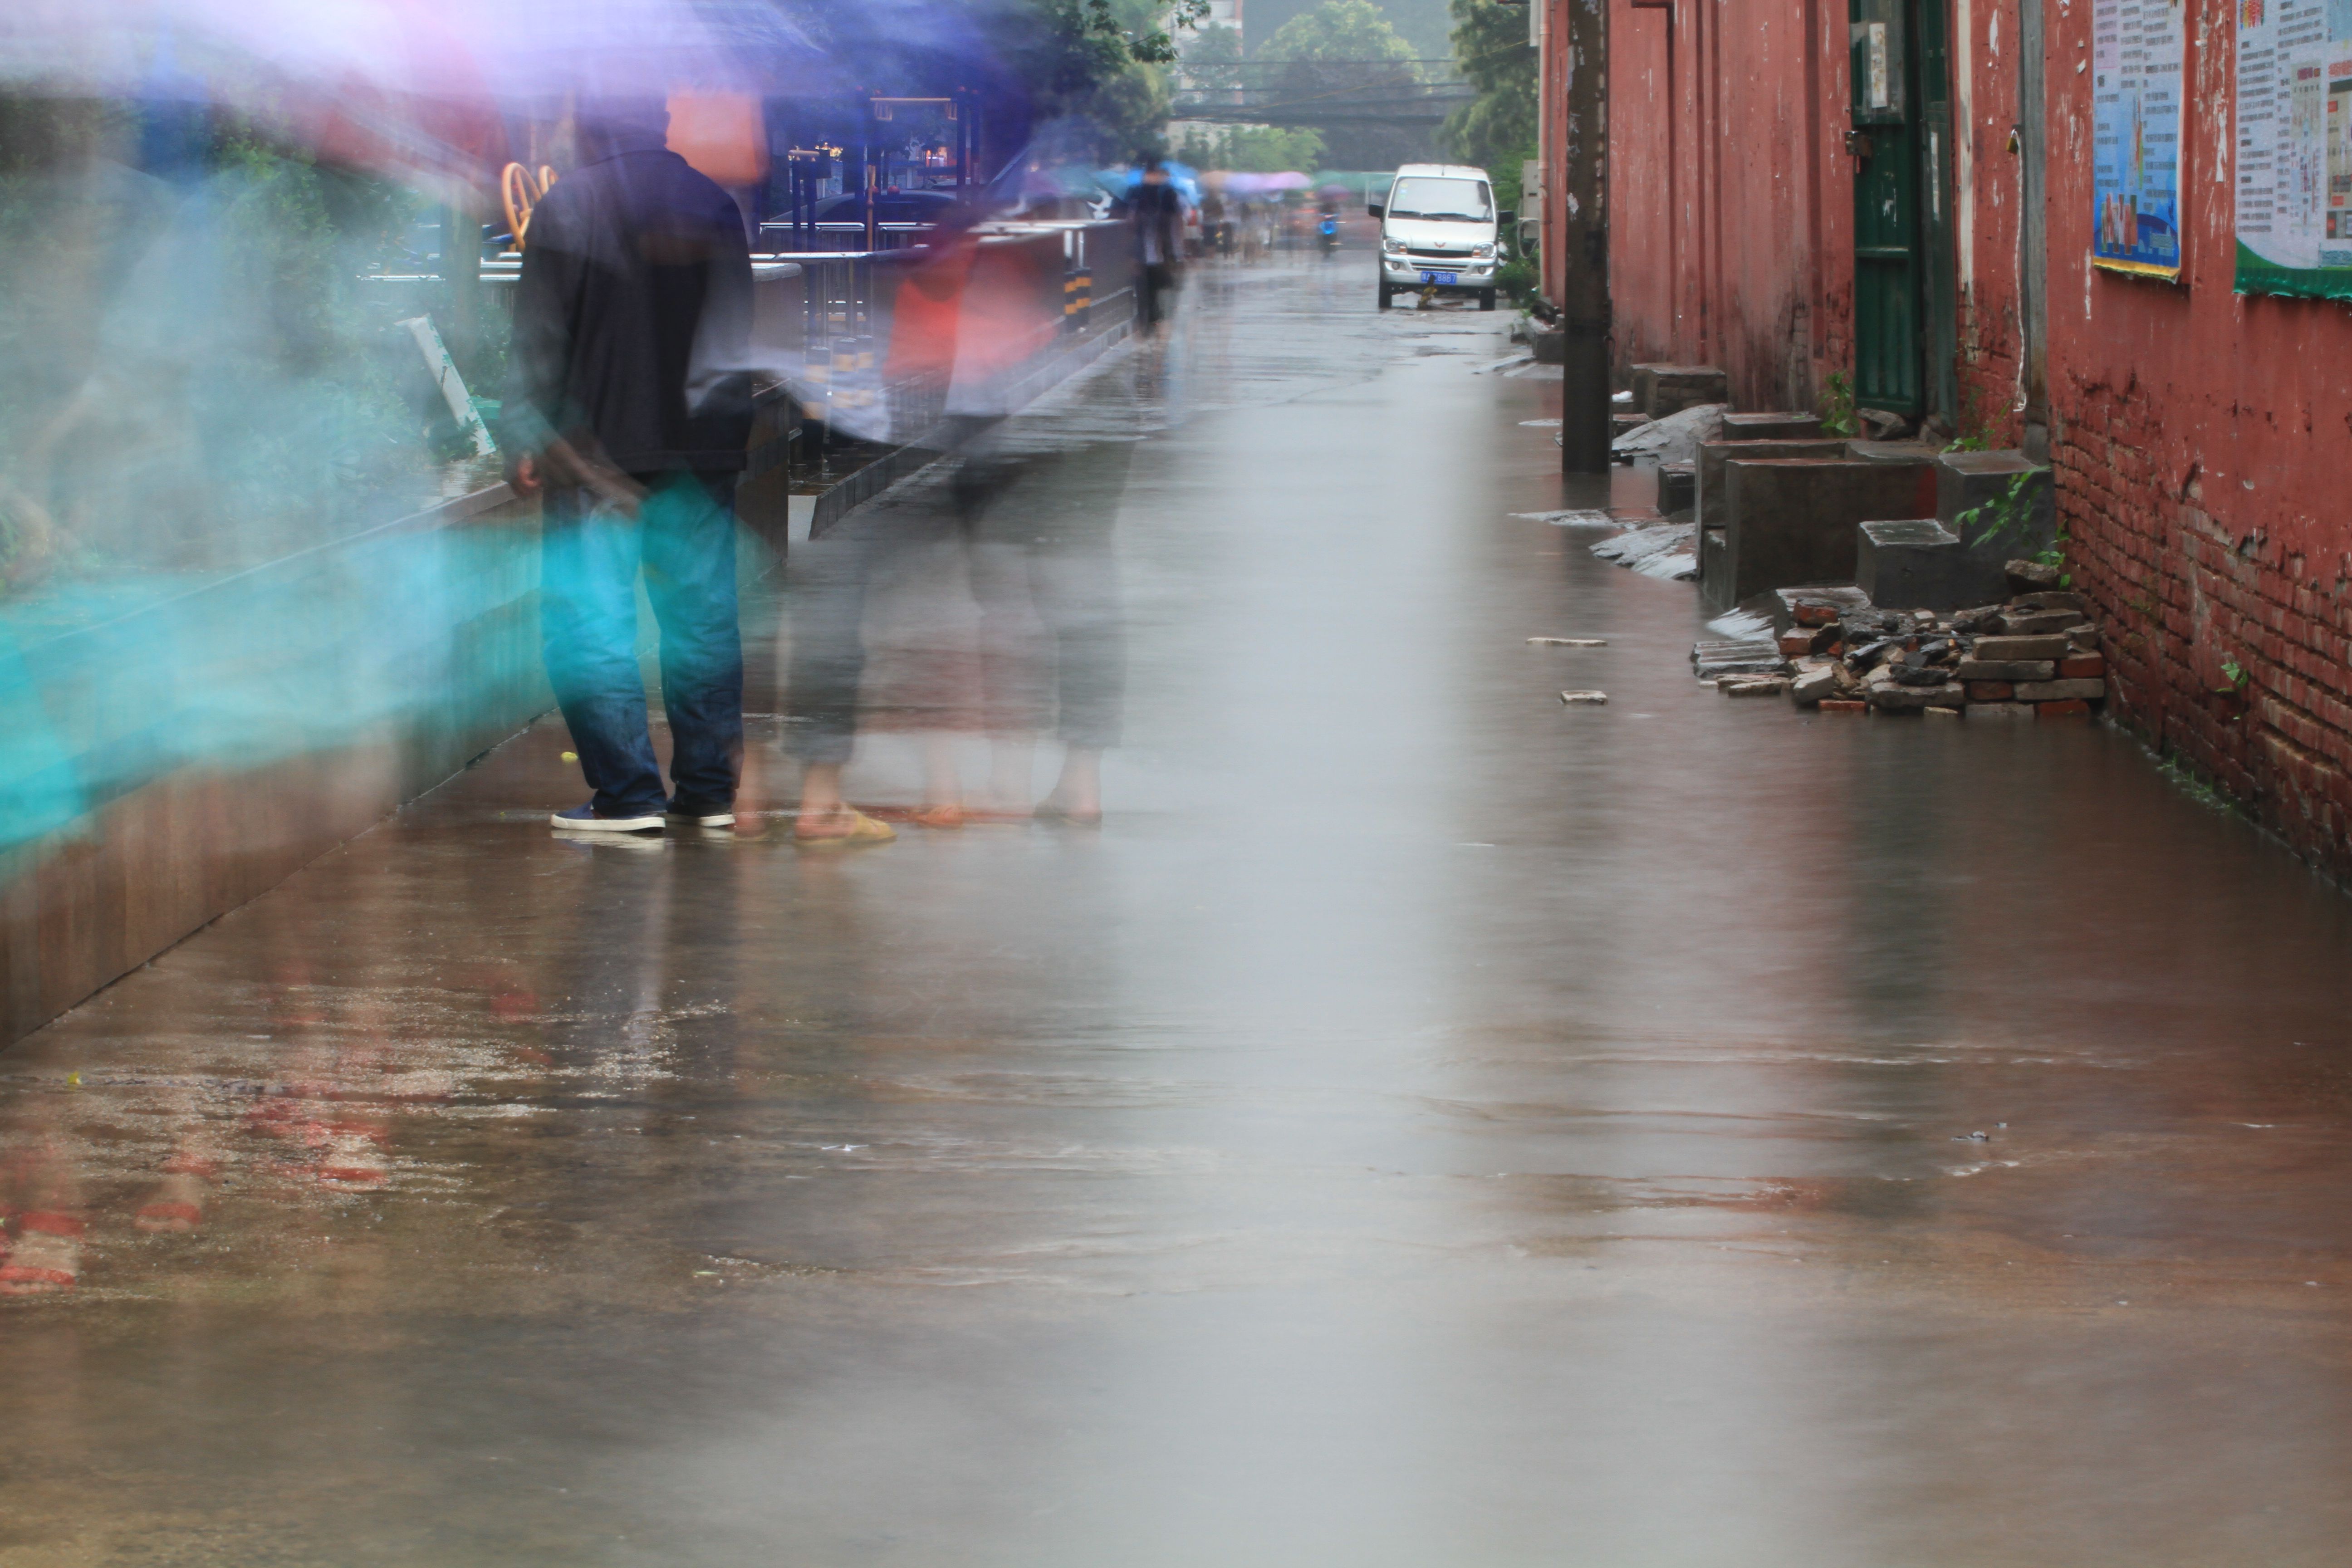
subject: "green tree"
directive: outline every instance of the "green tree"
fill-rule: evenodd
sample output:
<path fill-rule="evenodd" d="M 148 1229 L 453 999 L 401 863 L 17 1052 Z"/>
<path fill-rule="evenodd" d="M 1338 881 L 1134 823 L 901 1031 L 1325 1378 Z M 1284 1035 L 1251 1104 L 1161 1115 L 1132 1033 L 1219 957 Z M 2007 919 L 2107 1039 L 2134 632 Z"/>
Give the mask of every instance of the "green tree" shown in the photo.
<path fill-rule="evenodd" d="M 1223 26 L 1202 26 L 1181 52 L 1181 72 L 1189 89 L 1205 92 L 1228 91 L 1243 87 L 1243 45 L 1239 29 Z"/>
<path fill-rule="evenodd" d="M 1528 21 L 1526 5 L 1506 6 L 1490 0 L 1452 0 L 1454 50 L 1461 72 L 1476 90 L 1476 96 L 1449 115 L 1442 138 L 1451 156 L 1489 170 L 1499 205 L 1521 206 L 1521 162 L 1537 157 L 1537 93 L 1538 51 L 1527 42 Z"/>
<path fill-rule="evenodd" d="M 1176 149 L 1178 158 L 1199 168 L 1255 173 L 1309 172 L 1319 166 L 1324 139 L 1313 130 L 1259 126 L 1239 126 L 1221 131 L 1193 130 Z"/>
<path fill-rule="evenodd" d="M 1409 94 L 1422 85 L 1413 50 L 1370 0 L 1325 0 L 1313 10 L 1290 18 L 1257 51 L 1257 59 L 1280 65 L 1267 83 L 1276 101 L 1306 105 Z M 1332 123 L 1324 130 L 1328 156 L 1338 167 L 1381 169 L 1428 156 L 1428 137 L 1415 130 L 1393 125 Z"/>

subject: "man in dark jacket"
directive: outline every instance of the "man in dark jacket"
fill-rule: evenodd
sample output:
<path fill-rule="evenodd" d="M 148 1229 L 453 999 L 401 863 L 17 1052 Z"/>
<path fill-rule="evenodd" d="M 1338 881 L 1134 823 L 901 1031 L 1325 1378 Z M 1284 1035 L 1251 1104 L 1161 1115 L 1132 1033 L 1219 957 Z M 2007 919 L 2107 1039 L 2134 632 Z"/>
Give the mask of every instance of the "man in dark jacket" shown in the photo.
<path fill-rule="evenodd" d="M 1134 237 L 1139 329 L 1146 340 L 1155 336 L 1167 313 L 1167 296 L 1173 288 L 1182 258 L 1182 198 L 1163 163 L 1155 157 L 1145 156 L 1139 183 L 1130 196 L 1130 221 Z"/>
<path fill-rule="evenodd" d="M 743 678 L 734 564 L 733 489 L 745 459 L 751 419 L 744 376 L 751 314 L 751 269 L 740 213 L 730 195 L 666 147 L 667 110 L 658 103 L 610 105 L 580 118 L 582 164 L 557 182 L 532 213 L 515 303 L 502 434 L 511 483 L 523 494 L 543 492 L 542 636 L 548 671 L 593 797 L 552 817 L 558 830 L 639 832 L 662 829 L 666 818 L 714 827 L 730 824 L 741 763 Z M 673 738 L 672 794 L 665 789 L 648 732 L 644 685 L 635 656 L 635 577 L 641 566 L 659 626 L 662 694 Z"/>

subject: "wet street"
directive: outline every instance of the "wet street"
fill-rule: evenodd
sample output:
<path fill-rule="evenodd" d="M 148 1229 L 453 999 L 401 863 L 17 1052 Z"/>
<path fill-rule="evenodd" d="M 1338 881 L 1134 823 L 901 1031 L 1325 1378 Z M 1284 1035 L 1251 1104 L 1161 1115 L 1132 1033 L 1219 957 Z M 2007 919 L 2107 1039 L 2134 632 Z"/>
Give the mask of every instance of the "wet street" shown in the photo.
<path fill-rule="evenodd" d="M 1559 382 L 1499 373 L 1506 314 L 1373 309 L 1370 267 L 1204 270 L 1171 346 L 1117 355 L 1017 423 L 1050 463 L 1013 499 L 1114 547 L 1129 679 L 1100 830 L 983 820 L 865 850 L 796 850 L 780 752 L 775 596 L 747 597 L 760 836 L 587 844 L 551 837 L 544 815 L 583 794 L 554 719 L 0 1057 L 16 1189 L 87 1217 L 71 1293 L 0 1302 L 0 1563 L 1290 1568 L 1958 1568 L 1998 1564 L 2341 1564 L 2352 1551 L 2352 905 L 2273 844 L 2169 782 L 2133 740 L 2103 727 L 1831 717 L 1724 698 L 1690 679 L 1696 593 L 1592 557 L 1593 533 L 1516 516 L 1613 499 L 1557 474 Z M 913 636 L 953 552 L 921 479 L 819 544 L 910 531 L 870 613 L 872 712 L 849 794 L 877 806 L 914 805 L 923 748 Z M 977 791 L 985 746 L 947 737 Z"/>

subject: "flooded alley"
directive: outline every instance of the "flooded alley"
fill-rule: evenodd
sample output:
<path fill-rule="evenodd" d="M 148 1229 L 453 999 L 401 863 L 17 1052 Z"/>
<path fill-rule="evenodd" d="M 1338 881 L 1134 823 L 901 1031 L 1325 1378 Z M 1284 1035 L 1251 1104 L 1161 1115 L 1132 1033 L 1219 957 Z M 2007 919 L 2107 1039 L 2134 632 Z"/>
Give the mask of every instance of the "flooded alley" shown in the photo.
<path fill-rule="evenodd" d="M 1505 316 L 1464 301 L 1377 311 L 1373 261 L 1197 268 L 1166 342 L 1118 347 L 1011 424 L 1041 459 L 997 515 L 1085 533 L 1123 646 L 1124 700 L 1098 828 L 972 813 L 960 828 L 917 823 L 925 768 L 1001 769 L 972 734 L 924 735 L 921 596 L 973 612 L 935 476 L 919 475 L 819 536 L 806 559 L 866 549 L 869 703 L 846 793 L 898 831 L 871 848 L 795 846 L 781 683 L 794 617 L 774 582 L 745 589 L 750 728 L 745 831 L 567 839 L 546 822 L 580 787 L 554 716 L 0 1056 L 16 1203 L 79 1215 L 80 1235 L 43 1244 L 74 1289 L 0 1301 L 0 1564 L 910 1568 L 1843 1568 L 2341 1563 L 2352 1528 L 2352 902 L 2251 824 L 2179 786 L 2116 727 L 1832 715 L 1725 698 L 1689 670 L 1707 618 L 1693 589 L 1594 557 L 1602 532 L 1520 514 L 1649 503 L 1653 469 L 1562 479 L 1559 380 L 1511 366 Z"/>

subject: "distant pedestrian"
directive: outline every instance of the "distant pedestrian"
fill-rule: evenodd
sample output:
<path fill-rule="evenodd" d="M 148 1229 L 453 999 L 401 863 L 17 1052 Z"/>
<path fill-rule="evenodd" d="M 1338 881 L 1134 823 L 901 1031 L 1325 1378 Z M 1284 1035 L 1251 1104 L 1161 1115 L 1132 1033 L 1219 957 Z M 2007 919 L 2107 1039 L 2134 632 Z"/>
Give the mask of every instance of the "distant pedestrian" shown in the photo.
<path fill-rule="evenodd" d="M 1168 311 L 1167 300 L 1176 282 L 1176 270 L 1182 255 L 1182 198 L 1159 158 L 1144 157 L 1140 182 L 1130 199 L 1130 222 L 1133 228 L 1139 330 L 1145 338 L 1155 336 Z"/>
<path fill-rule="evenodd" d="M 581 110 L 581 164 L 551 187 L 532 216 L 515 304 L 503 426 L 510 481 L 522 494 L 543 493 L 541 629 L 548 672 L 593 795 L 587 804 L 553 814 L 557 830 L 650 832 L 670 820 L 713 827 L 731 825 L 742 752 L 742 668 L 735 571 L 733 489 L 744 462 L 751 416 L 743 376 L 751 315 L 751 268 L 740 212 L 726 192 L 665 147 L 667 110 L 656 100 Z M 673 742 L 672 791 L 665 789 L 648 731 L 646 695 L 635 650 L 635 583 L 640 568 L 660 630 L 661 688 Z"/>

